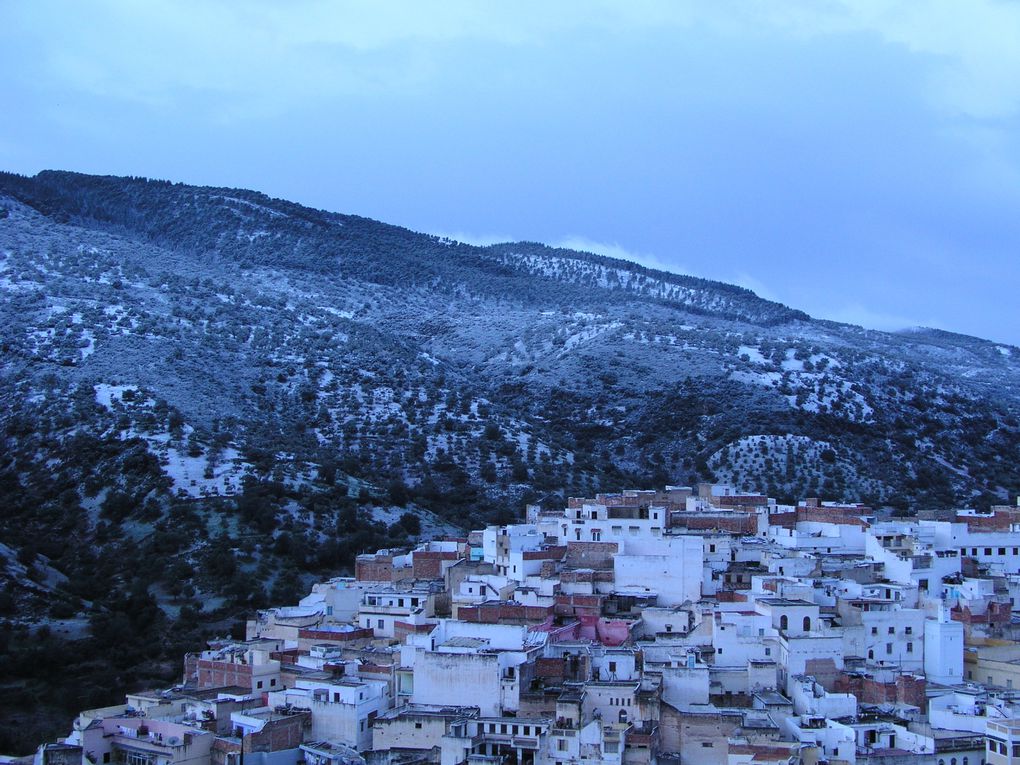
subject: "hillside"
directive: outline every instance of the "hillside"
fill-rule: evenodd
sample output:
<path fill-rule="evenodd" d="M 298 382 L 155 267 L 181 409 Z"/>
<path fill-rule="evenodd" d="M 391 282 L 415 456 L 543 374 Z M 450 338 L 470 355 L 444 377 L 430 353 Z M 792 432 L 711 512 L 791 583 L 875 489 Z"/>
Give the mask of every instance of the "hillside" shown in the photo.
<path fill-rule="evenodd" d="M 159 181 L 46 172 L 30 178 L 0 173 L 0 414 L 4 445 L 0 469 L 5 628 L 0 645 L 28 650 L 27 626 L 50 620 L 54 634 L 86 635 L 92 656 L 104 658 L 118 627 L 145 638 L 171 622 L 185 625 L 174 640 L 198 640 L 204 625 L 227 630 L 233 619 L 266 602 L 290 599 L 313 576 L 346 570 L 361 550 L 515 516 L 529 496 L 716 479 L 785 499 L 812 496 L 890 505 L 902 512 L 1001 502 L 1020 490 L 1020 349 L 929 329 L 889 334 L 818 320 L 734 286 L 656 271 L 627 262 L 525 242 L 476 247 L 353 216 L 318 211 L 246 190 L 195 187 Z M 127 673 L 115 687 L 167 676 L 181 647 L 164 643 L 157 658 L 137 656 L 94 671 Z M 33 675 L 18 687 L 31 694 Z"/>

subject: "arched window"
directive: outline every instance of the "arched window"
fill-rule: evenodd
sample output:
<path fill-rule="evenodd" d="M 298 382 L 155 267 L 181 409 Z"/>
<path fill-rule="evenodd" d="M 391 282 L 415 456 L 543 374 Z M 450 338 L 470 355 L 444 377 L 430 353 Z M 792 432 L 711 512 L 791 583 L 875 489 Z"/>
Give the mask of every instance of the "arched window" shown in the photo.
<path fill-rule="evenodd" d="M 873 649 L 869 649 L 868 654 L 868 659 L 874 659 L 874 651 Z M 944 763 L 941 764 L 944 765 Z"/>
<path fill-rule="evenodd" d="M 628 717 L 626 709 L 621 709 L 619 713 L 619 717 L 618 718 L 620 723 L 626 723 Z"/>
<path fill-rule="evenodd" d="M 955 757 L 952 757 L 950 761 L 950 765 L 957 765 L 957 761 Z"/>
<path fill-rule="evenodd" d="M 968 765 L 969 758 L 966 756 L 965 755 L 962 759 L 962 765 Z"/>
<path fill-rule="evenodd" d="M 784 631 L 788 629 L 788 618 L 785 614 L 780 617 L 780 629 Z"/>
<path fill-rule="evenodd" d="M 806 616 L 803 619 L 803 630 L 808 633 L 811 629 L 811 621 L 810 617 Z"/>
<path fill-rule="evenodd" d="M 939 759 L 938 761 L 938 765 L 946 765 L 945 760 L 943 759 Z"/>

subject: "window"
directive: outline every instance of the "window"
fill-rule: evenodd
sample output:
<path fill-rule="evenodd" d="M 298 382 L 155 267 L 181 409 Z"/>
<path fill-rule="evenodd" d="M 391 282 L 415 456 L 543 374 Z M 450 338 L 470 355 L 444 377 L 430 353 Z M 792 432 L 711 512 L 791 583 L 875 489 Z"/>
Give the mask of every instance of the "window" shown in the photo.
<path fill-rule="evenodd" d="M 874 651 L 873 649 L 869 649 L 868 654 L 868 659 L 874 659 Z"/>
<path fill-rule="evenodd" d="M 1005 555 L 1006 553 L 1006 548 L 1002 547 L 998 548 L 998 554 L 1001 555 Z"/>
<path fill-rule="evenodd" d="M 806 616 L 803 619 L 803 630 L 807 632 L 811 631 L 811 621 L 810 617 Z"/>
<path fill-rule="evenodd" d="M 105 752 L 103 755 L 103 762 L 106 763 L 110 763 L 111 756 L 111 752 Z"/>
<path fill-rule="evenodd" d="M 263 682 L 264 681 L 260 680 L 258 681 L 257 682 L 257 688 L 259 689 L 263 688 Z"/>
<path fill-rule="evenodd" d="M 788 629 L 788 618 L 785 614 L 780 617 L 780 629 L 784 631 Z"/>
<path fill-rule="evenodd" d="M 904 630 L 905 634 L 909 635 L 912 634 L 912 627 L 910 626 L 906 626 Z"/>
<path fill-rule="evenodd" d="M 890 636 L 891 635 L 895 634 L 895 628 L 894 626 L 890 626 L 889 628 L 888 626 L 887 632 Z"/>
<path fill-rule="evenodd" d="M 701 745 L 704 748 L 711 748 L 714 746 L 713 742 L 702 742 Z"/>
<path fill-rule="evenodd" d="M 906 652 L 908 653 L 912 653 L 913 651 L 913 643 L 909 641 L 906 645 Z"/>
<path fill-rule="evenodd" d="M 270 686 L 276 686 L 277 682 L 278 681 L 274 678 L 270 680 Z"/>
<path fill-rule="evenodd" d="M 384 625 L 384 620 L 382 619 L 378 619 L 377 622 L 377 628 L 382 629 Z"/>
<path fill-rule="evenodd" d="M 767 647 L 765 649 L 765 656 L 770 656 L 771 654 L 771 648 Z"/>
<path fill-rule="evenodd" d="M 566 739 L 560 738 L 557 741 L 557 751 L 566 751 L 568 747 L 567 748 L 567 743 Z"/>
<path fill-rule="evenodd" d="M 421 729 L 422 727 L 422 723 L 420 722 L 416 722 L 415 725 L 415 729 Z"/>
<path fill-rule="evenodd" d="M 992 553 L 992 548 L 988 547 L 987 547 L 985 548 L 984 549 L 984 554 L 990 556 Z"/>
<path fill-rule="evenodd" d="M 1013 753 L 1012 756 L 1015 757 L 1020 757 L 1020 745 L 1014 744 L 1013 743 L 1012 749 Z"/>
<path fill-rule="evenodd" d="M 714 544 L 710 544 L 709 547 L 709 552 L 713 553 L 716 552 L 716 545 Z"/>
<path fill-rule="evenodd" d="M 610 673 L 615 673 L 617 670 L 617 665 L 615 661 L 610 661 L 609 664 L 609 669 Z"/>
<path fill-rule="evenodd" d="M 891 643 L 886 643 L 886 654 L 892 654 L 893 644 Z"/>
<path fill-rule="evenodd" d="M 874 627 L 871 627 L 871 634 L 873 635 L 877 635 L 878 633 L 878 629 L 876 626 L 872 626 Z"/>

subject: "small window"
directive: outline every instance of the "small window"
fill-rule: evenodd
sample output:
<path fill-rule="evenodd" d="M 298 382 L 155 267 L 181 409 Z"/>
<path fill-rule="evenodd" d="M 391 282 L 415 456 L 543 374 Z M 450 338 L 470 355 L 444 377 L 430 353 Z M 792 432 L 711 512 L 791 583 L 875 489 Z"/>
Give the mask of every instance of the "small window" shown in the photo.
<path fill-rule="evenodd" d="M 990 556 L 992 553 L 992 548 L 988 547 L 989 548 L 985 548 L 984 554 Z"/>
<path fill-rule="evenodd" d="M 702 742 L 701 745 L 704 748 L 711 748 L 714 746 L 713 742 Z"/>
<path fill-rule="evenodd" d="M 270 686 L 276 686 L 277 682 L 278 681 L 274 678 L 270 680 Z"/>
<path fill-rule="evenodd" d="M 909 641 L 906 645 L 906 652 L 908 653 L 912 653 L 913 651 L 913 643 Z"/>
<path fill-rule="evenodd" d="M 771 648 L 767 647 L 766 647 L 764 653 L 765 651 L 765 656 L 770 656 L 771 654 Z"/>
<path fill-rule="evenodd" d="M 382 619 L 378 619 L 377 622 L 377 628 L 382 629 L 384 625 L 384 620 Z"/>
<path fill-rule="evenodd" d="M 610 673 L 615 673 L 617 670 L 617 665 L 615 661 L 610 661 L 609 664 L 609 669 Z"/>
<path fill-rule="evenodd" d="M 891 635 L 895 634 L 895 628 L 894 626 L 890 626 L 889 628 L 888 626 L 887 632 L 890 636 Z"/>
<path fill-rule="evenodd" d="M 106 763 L 110 763 L 111 759 L 111 753 L 109 752 L 105 752 L 103 756 L 103 762 Z"/>
<path fill-rule="evenodd" d="M 905 634 L 909 635 L 912 634 L 912 627 L 910 626 L 906 626 L 904 630 Z"/>
<path fill-rule="evenodd" d="M 421 729 L 422 727 L 422 723 L 420 722 L 416 722 L 415 725 L 415 729 Z"/>
<path fill-rule="evenodd" d="M 257 682 L 257 688 L 259 689 L 263 688 L 263 682 L 264 681 L 260 680 L 258 681 Z"/>
<path fill-rule="evenodd" d="M 892 654 L 893 644 L 891 643 L 887 643 L 886 646 L 886 653 L 888 654 Z"/>
<path fill-rule="evenodd" d="M 998 554 L 1001 555 L 1005 555 L 1006 553 L 1006 548 L 1002 547 L 1001 546 L 998 550 Z"/>
<path fill-rule="evenodd" d="M 878 628 L 874 626 L 872 627 L 871 628 L 871 634 L 873 635 L 877 635 L 878 633 Z"/>

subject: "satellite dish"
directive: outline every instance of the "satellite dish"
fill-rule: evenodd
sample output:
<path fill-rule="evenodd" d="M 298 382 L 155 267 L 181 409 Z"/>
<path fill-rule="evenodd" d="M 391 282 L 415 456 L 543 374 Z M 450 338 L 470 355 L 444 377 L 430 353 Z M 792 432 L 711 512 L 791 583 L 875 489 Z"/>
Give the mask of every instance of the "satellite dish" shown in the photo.
<path fill-rule="evenodd" d="M 170 746 L 177 746 L 181 744 L 181 739 L 177 736 L 169 736 L 166 743 Z"/>

